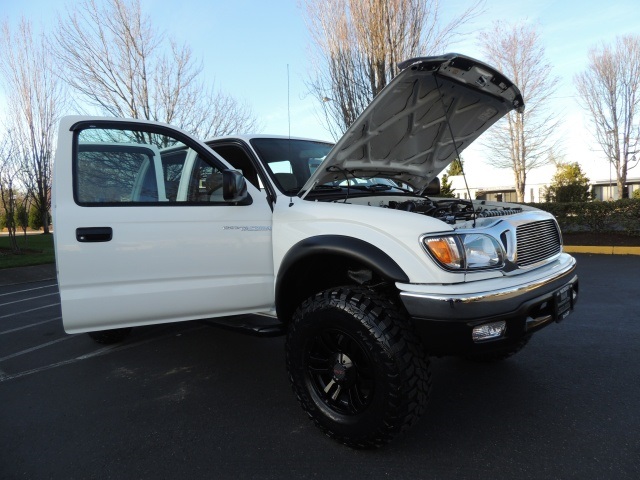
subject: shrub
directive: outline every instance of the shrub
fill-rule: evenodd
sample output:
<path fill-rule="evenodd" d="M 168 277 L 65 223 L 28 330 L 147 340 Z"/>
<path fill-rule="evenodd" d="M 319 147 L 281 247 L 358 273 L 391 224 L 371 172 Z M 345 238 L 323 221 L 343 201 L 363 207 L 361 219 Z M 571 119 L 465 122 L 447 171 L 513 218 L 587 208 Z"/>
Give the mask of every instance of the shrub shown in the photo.
<path fill-rule="evenodd" d="M 600 201 L 590 202 L 548 203 L 539 203 L 530 205 L 553 214 L 557 219 L 562 230 L 568 232 L 576 231 L 607 232 L 622 232 L 632 235 L 640 235 L 640 199 L 622 199 L 611 202 L 604 202 Z"/>
<path fill-rule="evenodd" d="M 42 219 L 40 213 L 35 205 L 32 205 L 29 210 L 28 224 L 31 229 L 35 230 L 39 230 L 42 226 Z"/>
<path fill-rule="evenodd" d="M 24 231 L 26 231 L 28 224 L 28 213 L 25 205 L 23 204 L 17 206 L 15 212 L 15 221 L 16 227 L 20 228 Z"/>

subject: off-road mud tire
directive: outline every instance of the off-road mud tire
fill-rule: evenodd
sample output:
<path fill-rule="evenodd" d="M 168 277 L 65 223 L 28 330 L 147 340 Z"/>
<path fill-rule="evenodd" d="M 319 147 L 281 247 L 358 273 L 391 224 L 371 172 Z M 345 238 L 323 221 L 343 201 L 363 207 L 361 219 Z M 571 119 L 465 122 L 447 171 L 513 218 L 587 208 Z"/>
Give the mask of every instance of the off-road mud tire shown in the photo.
<path fill-rule="evenodd" d="M 286 344 L 286 362 L 292 387 L 302 407 L 318 427 L 328 436 L 353 448 L 373 448 L 382 446 L 415 423 L 425 410 L 429 394 L 431 381 L 428 358 L 403 312 L 385 296 L 361 286 L 350 286 L 330 289 L 309 298 L 297 309 L 289 327 Z"/>

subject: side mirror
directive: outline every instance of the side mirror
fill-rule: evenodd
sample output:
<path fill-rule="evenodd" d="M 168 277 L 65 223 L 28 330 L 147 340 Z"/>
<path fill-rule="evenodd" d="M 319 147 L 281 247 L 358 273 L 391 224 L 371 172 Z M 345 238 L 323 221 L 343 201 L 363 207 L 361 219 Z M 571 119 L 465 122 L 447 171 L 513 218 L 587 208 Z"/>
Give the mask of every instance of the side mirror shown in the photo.
<path fill-rule="evenodd" d="M 245 178 L 241 173 L 235 170 L 227 169 L 222 172 L 223 178 L 223 197 L 225 201 L 234 203 L 245 202 L 249 197 Z"/>
<path fill-rule="evenodd" d="M 434 179 L 430 181 L 430 182 L 425 189 L 423 193 L 428 196 L 438 196 L 440 193 L 441 184 L 440 186 L 440 180 L 437 176 Z"/>

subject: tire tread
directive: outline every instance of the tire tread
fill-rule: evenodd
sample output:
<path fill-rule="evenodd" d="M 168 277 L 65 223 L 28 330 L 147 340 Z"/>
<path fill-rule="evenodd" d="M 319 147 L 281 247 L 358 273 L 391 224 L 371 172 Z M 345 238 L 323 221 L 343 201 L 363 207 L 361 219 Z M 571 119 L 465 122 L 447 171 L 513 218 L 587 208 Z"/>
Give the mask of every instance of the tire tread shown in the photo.
<path fill-rule="evenodd" d="M 388 296 L 362 286 L 346 286 L 327 290 L 305 300 L 296 311 L 287 336 L 287 366 L 292 387 L 300 404 L 319 429 L 329 437 L 353 448 L 375 448 L 384 445 L 416 423 L 425 410 L 431 385 L 431 375 L 429 367 L 429 360 L 422 347 L 418 336 L 414 333 L 409 321 Z M 317 408 L 303 386 L 297 384 L 294 378 L 291 352 L 298 335 L 300 324 L 308 314 L 331 308 L 339 308 L 350 312 L 387 353 L 384 369 L 387 381 L 391 387 L 389 396 L 384 418 L 374 432 L 365 437 L 339 434 L 323 423 Z"/>

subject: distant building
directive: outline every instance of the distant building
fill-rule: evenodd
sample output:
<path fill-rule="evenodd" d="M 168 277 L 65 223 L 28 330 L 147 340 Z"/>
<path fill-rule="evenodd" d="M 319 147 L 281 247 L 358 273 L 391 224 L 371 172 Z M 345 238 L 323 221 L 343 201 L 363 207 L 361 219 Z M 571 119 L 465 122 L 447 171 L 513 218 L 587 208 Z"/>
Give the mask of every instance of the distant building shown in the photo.
<path fill-rule="evenodd" d="M 592 183 L 592 190 L 596 199 L 604 201 L 611 200 L 618 200 L 619 198 L 616 180 L 614 179 L 609 179 L 607 180 L 599 180 Z M 640 189 L 640 178 L 627 178 L 627 182 L 626 186 L 629 194 L 629 198 L 631 198 L 634 191 Z"/>
<path fill-rule="evenodd" d="M 472 199 L 476 199 L 500 202 L 516 202 L 517 198 L 515 186 L 511 185 L 494 186 L 488 185 L 481 186 L 470 184 L 467 190 L 464 179 L 462 175 L 448 177 L 454 194 L 458 199 L 468 199 L 470 195 Z M 616 200 L 619 198 L 615 179 L 593 181 L 590 186 L 594 194 L 594 198 L 601 201 Z M 544 196 L 545 188 L 550 184 L 541 183 L 537 184 L 527 184 L 525 191 L 525 202 L 530 203 L 536 203 L 547 202 Z M 628 178 L 626 184 L 630 199 L 635 190 L 640 190 L 640 178 Z"/>
<path fill-rule="evenodd" d="M 465 185 L 464 179 L 462 175 L 450 176 L 449 179 L 455 198 L 468 199 L 470 194 L 472 199 L 476 199 L 500 202 L 516 202 L 517 198 L 515 186 L 511 185 L 505 186 L 475 186 L 469 185 L 468 191 Z M 545 201 L 544 194 L 544 189 L 548 184 L 532 184 L 526 186 L 525 193 L 525 202 L 537 203 Z"/>

